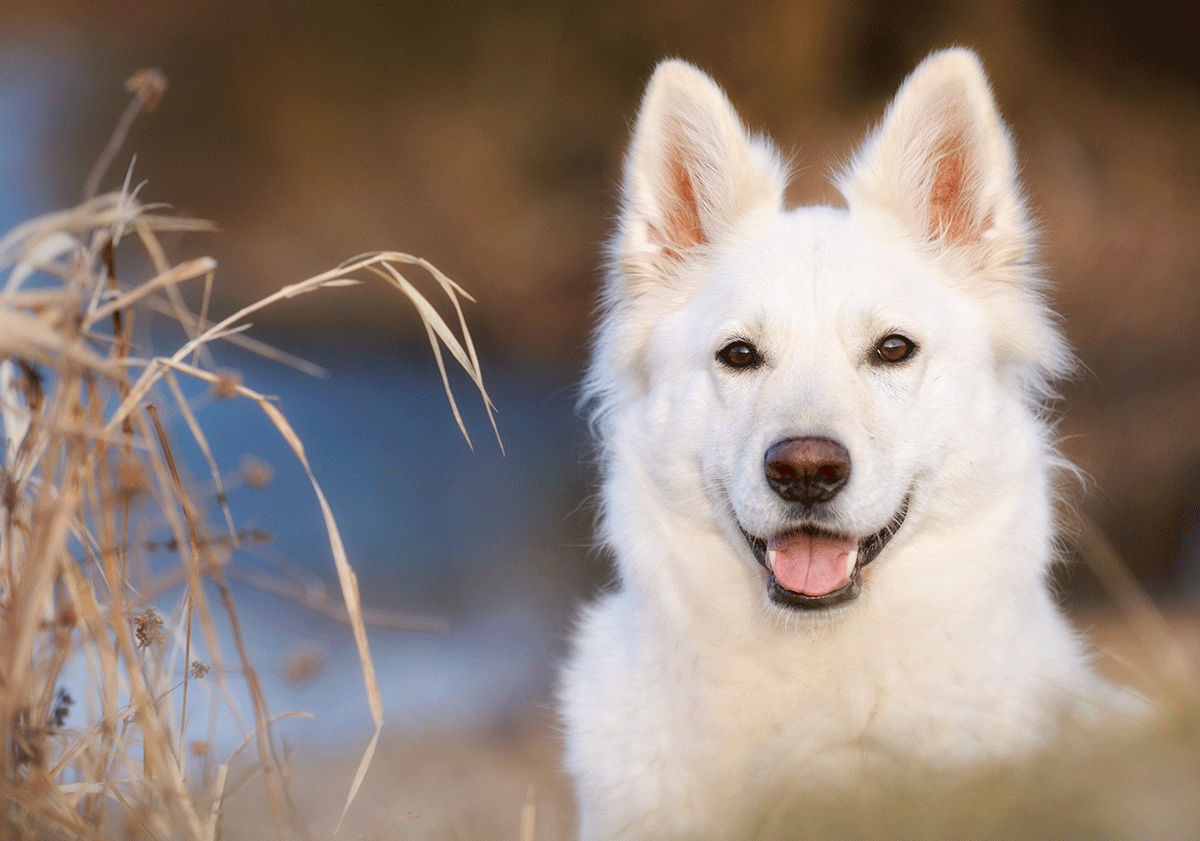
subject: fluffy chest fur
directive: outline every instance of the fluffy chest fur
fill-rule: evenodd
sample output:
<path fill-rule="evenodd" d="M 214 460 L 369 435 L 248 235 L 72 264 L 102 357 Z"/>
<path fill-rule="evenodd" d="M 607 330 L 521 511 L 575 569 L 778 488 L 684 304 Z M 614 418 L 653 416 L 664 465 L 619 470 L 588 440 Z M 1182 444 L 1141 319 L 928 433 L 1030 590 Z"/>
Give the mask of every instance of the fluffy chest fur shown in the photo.
<path fill-rule="evenodd" d="M 1080 650 L 1042 586 L 998 594 L 954 572 L 968 554 L 1016 549 L 995 532 L 981 532 L 950 545 L 925 537 L 893 547 L 892 563 L 875 571 L 854 608 L 816 622 L 794 622 L 764 610 L 760 576 L 750 573 L 698 607 L 661 593 L 645 593 L 631 583 L 592 606 L 581 623 L 562 698 L 570 726 L 567 758 L 584 808 L 581 838 L 736 838 L 779 803 L 887 774 L 908 775 L 1006 757 L 1043 743 L 1094 682 Z M 648 562 L 689 564 L 688 552 L 715 552 L 714 562 L 736 563 L 722 534 L 703 535 L 659 509 L 648 514 L 636 539 Z M 941 588 L 930 594 L 927 576 L 944 574 Z M 693 535 L 685 545 L 676 540 L 679 532 Z"/>

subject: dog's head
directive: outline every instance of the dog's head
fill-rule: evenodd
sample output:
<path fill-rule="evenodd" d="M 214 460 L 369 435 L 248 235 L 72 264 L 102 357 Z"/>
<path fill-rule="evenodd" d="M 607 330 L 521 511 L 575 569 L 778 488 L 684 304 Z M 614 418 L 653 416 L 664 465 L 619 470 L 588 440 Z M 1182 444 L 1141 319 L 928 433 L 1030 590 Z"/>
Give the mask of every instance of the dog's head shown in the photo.
<path fill-rule="evenodd" d="M 905 82 L 882 122 L 837 182 L 848 208 L 783 209 L 784 168 L 769 141 L 748 134 L 722 92 L 705 74 L 680 61 L 662 63 L 648 86 L 626 163 L 622 213 L 612 252 L 613 267 L 588 385 L 606 447 L 633 446 L 659 501 L 678 511 L 708 512 L 749 563 L 759 562 L 770 599 L 788 607 L 821 608 L 855 599 L 862 586 L 864 566 L 879 557 L 935 492 L 966 509 L 1008 468 L 1006 457 L 1044 444 L 1030 437 L 1018 414 L 1032 412 L 1070 358 L 1040 295 L 1032 260 L 1032 231 L 1018 185 L 1013 150 L 975 55 L 952 49 L 929 57 Z"/>

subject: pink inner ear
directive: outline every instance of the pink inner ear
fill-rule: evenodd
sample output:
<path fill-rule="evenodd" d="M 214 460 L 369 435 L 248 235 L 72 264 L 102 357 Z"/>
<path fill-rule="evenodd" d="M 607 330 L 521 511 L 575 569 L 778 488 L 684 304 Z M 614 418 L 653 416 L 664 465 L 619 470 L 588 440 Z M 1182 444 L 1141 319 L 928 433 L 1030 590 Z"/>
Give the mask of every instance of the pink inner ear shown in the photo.
<path fill-rule="evenodd" d="M 971 209 L 970 173 L 964 138 L 959 135 L 947 138 L 941 148 L 934 164 L 935 170 L 929 202 L 929 236 L 956 244 L 964 244 L 978 239 L 981 234 Z"/>
<path fill-rule="evenodd" d="M 651 240 L 662 246 L 667 255 L 681 260 L 685 251 L 708 242 L 700 219 L 700 212 L 691 177 L 683 161 L 684 156 L 680 150 L 673 150 L 667 157 L 664 186 L 666 195 L 662 196 L 664 211 L 664 229 L 651 228 L 650 233 Z"/>

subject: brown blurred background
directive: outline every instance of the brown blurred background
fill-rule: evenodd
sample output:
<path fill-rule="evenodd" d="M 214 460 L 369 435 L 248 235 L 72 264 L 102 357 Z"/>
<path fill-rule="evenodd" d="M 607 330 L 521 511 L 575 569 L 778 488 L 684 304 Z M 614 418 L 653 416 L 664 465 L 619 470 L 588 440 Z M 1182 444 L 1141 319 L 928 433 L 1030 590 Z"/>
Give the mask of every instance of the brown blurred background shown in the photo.
<path fill-rule="evenodd" d="M 675 54 L 700 64 L 724 84 L 748 123 L 771 133 L 797 160 L 794 201 L 837 200 L 827 176 L 848 155 L 908 70 L 933 48 L 959 43 L 979 50 L 1018 142 L 1026 186 L 1042 218 L 1055 300 L 1086 369 L 1065 391 L 1064 448 L 1094 480 L 1083 506 L 1152 589 L 1176 592 L 1197 580 L 1200 376 L 1200 15 L 1197 4 L 1100 4 L 1077 2 L 775 2 L 738 5 L 709 2 L 315 3 L 17 2 L 0 6 L 0 78 L 6 82 L 0 162 L 5 183 L 4 224 L 73 201 L 125 101 L 122 80 L 142 65 L 162 67 L 171 84 L 161 109 L 138 122 L 106 186 L 116 186 L 130 154 L 136 152 L 135 180 L 147 180 L 143 196 L 219 222 L 222 234 L 178 246 L 211 251 L 223 264 L 216 308 L 223 311 L 363 251 L 391 247 L 429 258 L 478 296 L 470 318 L 489 368 L 512 364 L 571 380 L 584 361 L 588 319 L 628 126 L 645 79 L 657 59 Z M 259 333 L 297 350 L 328 344 L 368 358 L 418 326 L 400 303 L 369 287 L 334 299 L 298 302 L 259 319 Z"/>
<path fill-rule="evenodd" d="M 1017 140 L 1027 190 L 1042 220 L 1054 299 L 1084 369 L 1065 389 L 1060 429 L 1066 453 L 1091 477 L 1086 488 L 1066 489 L 1153 593 L 1168 600 L 1200 595 L 1200 70 L 1200 4 L 1056 2 L 771 2 L 755 3 L 522 0 L 505 4 L 399 2 L 319 3 L 0 0 L 0 229 L 74 202 L 126 102 L 122 82 L 139 67 L 160 66 L 171 83 L 161 107 L 138 121 L 104 186 L 117 187 L 133 153 L 143 198 L 219 222 L 221 234 L 171 241 L 175 258 L 211 252 L 221 263 L 214 311 L 223 312 L 370 249 L 397 249 L 430 259 L 478 297 L 468 314 L 497 403 L 509 456 L 501 459 L 479 413 L 469 416 L 476 452 L 457 441 L 414 316 L 395 296 L 367 287 L 292 302 L 257 319 L 257 335 L 329 367 L 335 375 L 324 384 L 259 365 L 246 373 L 251 384 L 282 396 L 334 504 L 370 605 L 438 611 L 456 628 L 436 640 L 374 633 L 373 644 L 401 722 L 420 724 L 419 708 L 484 718 L 542 709 L 574 606 L 606 578 L 604 560 L 589 550 L 587 435 L 572 408 L 626 136 L 645 80 L 660 57 L 686 57 L 717 77 L 751 127 L 769 132 L 795 160 L 794 202 L 838 201 L 827 177 L 849 155 L 909 70 L 932 49 L 960 43 L 980 52 Z M 305 480 L 280 447 L 273 456 L 282 503 L 237 502 L 234 513 L 279 529 L 277 542 L 250 561 L 280 568 L 295 560 L 329 578 L 327 550 Z M 353 652 L 341 628 L 317 634 L 329 652 L 322 701 L 299 697 L 294 706 L 356 708 Z M 316 633 L 311 616 L 264 607 L 264 651 Z M 235 466 L 250 437 L 246 418 L 236 416 L 209 430 L 220 459 Z M 1080 563 L 1063 576 L 1073 594 L 1096 595 L 1096 586 Z"/>

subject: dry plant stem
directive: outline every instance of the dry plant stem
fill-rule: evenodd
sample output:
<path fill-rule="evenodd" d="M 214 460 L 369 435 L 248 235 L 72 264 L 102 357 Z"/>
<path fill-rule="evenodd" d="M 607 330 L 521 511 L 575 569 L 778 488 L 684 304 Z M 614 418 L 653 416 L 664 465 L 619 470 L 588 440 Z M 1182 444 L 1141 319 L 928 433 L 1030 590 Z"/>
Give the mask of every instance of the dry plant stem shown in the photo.
<path fill-rule="evenodd" d="M 519 835 L 520 841 L 534 841 L 537 823 L 537 810 L 534 785 L 530 785 L 527 790 L 525 801 L 521 810 Z"/>
<path fill-rule="evenodd" d="M 291 286 L 214 324 L 206 317 L 216 264 L 207 257 L 171 264 L 157 239 L 162 232 L 212 230 L 209 223 L 165 216 L 140 203 L 127 178 L 125 190 L 90 197 L 75 208 L 29 221 L 0 239 L 0 382 L 0 517 L 0 679 L 1 797 L 22 828 L 20 839 L 51 836 L 110 841 L 130 830 L 151 838 L 215 839 L 219 836 L 222 805 L 239 787 L 229 761 L 211 765 L 205 753 L 199 778 L 188 765 L 189 715 L 198 686 L 189 668 L 201 639 L 211 668 L 212 715 L 230 716 L 257 755 L 251 774 L 263 773 L 278 837 L 304 836 L 286 785 L 286 758 L 278 755 L 265 693 L 248 655 L 245 633 L 226 579 L 227 572 L 348 623 L 354 635 L 375 730 L 355 770 L 341 814 L 349 810 L 380 739 L 383 710 L 364 629 L 369 622 L 435 631 L 445 627 L 438 619 L 366 612 L 333 514 L 292 425 L 269 397 L 208 369 L 211 343 L 226 340 L 313 373 L 320 370 L 242 336 L 246 318 L 281 299 L 356 282 L 355 272 L 377 276 L 409 298 L 422 320 L 457 423 L 467 433 L 450 388 L 443 352 L 460 365 L 478 390 L 495 432 L 494 420 L 460 302 L 467 293 L 425 261 L 397 252 L 370 254 Z M 241 539 L 219 467 L 200 419 L 180 383 L 181 373 L 219 388 L 222 396 L 253 400 L 280 433 L 304 469 L 321 509 L 345 607 L 229 565 Z M 188 339 L 171 355 L 135 359 L 132 329 L 136 309 L 165 314 L 180 324 Z M 184 472 L 172 427 L 155 406 L 173 415 L 206 463 L 218 504 L 201 503 Z M 154 275 L 131 285 L 118 276 L 118 250 L 125 233 L 148 255 Z M 449 324 L 402 273 L 408 266 L 427 271 L 455 311 Z M 176 639 L 167 657 L 153 604 L 171 583 L 185 588 L 168 630 Z M 232 670 L 223 664 L 215 615 L 204 590 L 216 586 L 238 656 Z M 151 576 L 147 529 L 169 533 L 174 569 Z M 60 727 L 67 710 L 58 690 L 73 657 L 83 671 L 70 693 L 80 701 L 69 731 Z M 254 719 L 244 722 L 226 676 L 244 675 Z M 194 315 L 184 304 L 179 285 L 197 279 L 204 281 L 202 312 Z M 169 698 L 178 691 L 181 705 L 177 717 Z M 175 660 L 181 651 L 184 673 L 179 680 Z"/>
<path fill-rule="evenodd" d="M 344 624 L 350 624 L 351 620 L 344 604 L 336 601 L 323 591 L 308 588 L 297 582 L 276 579 L 245 568 L 231 568 L 226 571 L 229 578 L 248 584 L 258 591 L 294 602 L 315 613 Z M 365 626 L 384 629 L 436 634 L 446 633 L 450 626 L 445 617 L 369 608 L 364 607 L 360 613 Z"/>
<path fill-rule="evenodd" d="M 29 538 L 31 556 L 43 560 L 30 568 L 26 566 L 18 577 L 14 576 L 13 586 L 9 593 L 9 633 L 4 634 L 5 654 L 0 670 L 3 677 L 2 685 L 9 690 L 0 695 L 0 710 L 4 715 L 0 725 L 10 729 L 17 714 L 17 705 L 31 701 L 29 697 L 21 698 L 13 689 L 29 685 L 26 675 L 32 664 L 34 644 L 40 623 L 40 612 L 44 609 L 60 558 L 54 549 L 64 540 L 70 526 L 70 512 L 79 498 L 81 479 L 78 468 L 79 460 L 70 459 L 76 463 L 60 466 L 56 449 L 48 457 L 46 467 L 49 475 L 56 476 L 61 469 L 64 473 L 60 496 L 62 502 L 35 523 Z M 70 444 L 72 454 L 77 454 L 80 444 Z M 5 732 L 6 744 L 12 743 L 12 733 Z"/>
<path fill-rule="evenodd" d="M 220 817 L 220 809 L 223 799 L 228 768 L 228 764 L 221 764 L 218 769 L 217 776 L 213 785 L 213 793 L 211 797 L 211 805 L 203 841 L 215 841 Z"/>
<path fill-rule="evenodd" d="M 204 311 L 197 316 L 189 310 L 176 286 L 168 284 L 161 288 L 167 297 L 165 301 L 153 296 L 143 299 L 144 304 L 152 311 L 168 316 L 180 324 L 191 339 L 211 326 Z M 227 340 L 230 344 L 312 376 L 322 378 L 327 377 L 327 372 L 319 366 L 248 336 L 231 336 Z M 133 221 L 134 230 L 152 262 L 158 275 L 163 275 L 171 271 L 171 265 L 152 230 L 139 219 Z M 205 283 L 211 285 L 213 274 L 205 275 Z"/>
<path fill-rule="evenodd" d="M 296 810 L 290 799 L 290 795 L 277 777 L 277 768 L 282 766 L 269 739 L 271 721 L 265 694 L 248 654 L 239 618 L 230 589 L 221 578 L 217 577 L 215 582 L 229 618 L 236 647 L 244 669 L 244 674 L 251 697 L 256 721 L 255 733 L 260 760 L 259 767 L 264 776 L 277 832 L 281 841 L 285 838 L 283 831 L 285 820 L 283 799 L 287 798 L 287 805 L 292 815 L 296 815 Z M 293 826 L 302 832 L 304 837 L 309 837 L 301 821 L 293 821 Z"/>
<path fill-rule="evenodd" d="M 88 489 L 91 510 L 98 512 L 95 518 L 99 552 L 106 567 L 100 574 L 107 577 L 110 593 L 116 593 L 110 608 L 119 611 L 116 616 L 125 616 L 123 598 L 126 587 L 118 586 L 114 592 L 111 582 L 124 582 L 128 576 L 126 553 L 129 517 L 128 504 L 120 506 L 122 527 L 118 538 L 110 515 L 111 509 L 102 502 L 103 488 L 108 487 L 108 459 L 102 457 Z M 73 595 L 72 602 L 84 618 L 92 639 L 99 633 L 107 633 L 106 625 L 94 600 L 94 591 L 82 578 L 74 564 L 63 566 L 68 589 Z M 108 646 L 96 646 L 100 653 L 101 673 L 97 683 L 103 687 L 101 700 L 102 720 L 107 724 L 116 719 L 118 712 L 118 688 L 120 684 L 117 662 Z M 117 751 L 112 739 L 115 732 L 110 725 L 99 730 L 100 742 L 95 760 L 97 766 L 106 769 L 111 767 L 110 759 Z M 99 793 L 82 812 L 95 819 L 99 810 L 103 809 L 112 782 L 111 773 L 102 773 Z M 94 379 L 88 379 L 89 420 L 97 428 L 102 422 L 102 403 Z M 132 437 L 132 428 L 123 430 L 124 443 L 128 444 Z M 96 448 L 101 451 L 108 449 L 105 441 L 97 439 Z M 131 646 L 126 653 L 132 658 L 133 651 Z M 85 600 L 80 596 L 86 592 L 89 598 Z"/>
<path fill-rule="evenodd" d="M 352 621 L 344 603 L 339 601 L 322 586 L 314 586 L 294 579 L 264 574 L 246 566 L 230 565 L 224 568 L 224 574 L 230 580 L 246 584 L 256 591 L 295 603 L 314 613 L 349 626 Z M 360 615 L 366 627 L 432 634 L 445 634 L 449 629 L 449 621 L 443 616 L 363 606 Z M 186 573 L 174 568 L 154 578 L 145 580 L 139 589 L 145 600 L 152 602 L 186 582 Z M 209 539 L 219 547 L 233 546 L 231 541 Z M 209 576 L 213 571 L 202 563 L 201 576 Z"/>
<path fill-rule="evenodd" d="M 169 371 L 164 378 L 172 396 L 175 400 L 175 405 L 183 418 L 209 469 L 217 495 L 217 499 L 225 518 L 225 522 L 232 545 L 238 544 L 237 530 L 225 491 L 217 463 L 202 427 L 197 420 L 179 386 L 176 377 Z"/>
<path fill-rule="evenodd" d="M 265 696 L 246 649 L 238 615 L 230 593 L 223 581 L 221 567 L 212 562 L 212 577 L 217 586 L 232 627 L 235 643 L 250 693 L 256 721 L 256 732 L 260 763 L 267 786 L 269 798 L 279 837 L 283 838 L 282 830 L 285 820 L 280 789 L 275 773 L 276 760 L 268 742 L 267 713 Z M 199 536 L 199 516 L 185 491 L 156 408 L 152 403 L 145 407 L 157 435 L 186 522 L 190 549 L 185 564 L 189 578 L 188 586 L 187 653 L 185 657 L 185 668 L 183 704 L 186 714 L 186 695 L 189 677 L 191 622 L 194 598 L 203 598 L 200 570 L 200 557 L 205 548 Z M 182 756 L 183 748 L 181 735 L 180 751 Z"/>
<path fill-rule="evenodd" d="M 394 251 L 364 257 L 299 283 L 288 286 L 226 318 L 185 344 L 170 357 L 154 359 L 135 383 L 128 397 L 116 411 L 106 427 L 110 430 L 124 419 L 163 375 L 164 368 L 173 367 L 185 370 L 183 359 L 203 345 L 220 337 L 247 316 L 278 301 L 322 288 L 355 283 L 349 277 L 353 272 L 365 269 L 372 270 L 394 283 L 413 303 L 426 326 L 448 394 L 449 385 L 437 338 L 464 369 L 481 394 L 495 431 L 491 402 L 483 385 L 476 355 L 468 336 L 464 346 L 430 305 L 395 268 L 396 262 L 428 266 L 424 261 Z M 309 466 L 302 446 L 281 413 L 262 396 L 239 385 L 237 392 L 256 401 L 285 436 L 308 474 L 323 510 L 343 592 L 352 615 L 360 611 L 356 579 L 348 564 L 331 512 Z M 378 728 L 383 724 L 374 672 L 367 650 L 365 632 L 360 621 L 352 623 L 362 662 L 373 717 Z M 435 277 L 453 302 L 461 322 L 463 317 L 455 295 L 466 295 L 451 281 L 438 272 Z M 466 437 L 465 426 L 451 396 L 456 421 Z"/>
<path fill-rule="evenodd" d="M 1200 687 L 1197 682 L 1194 664 L 1162 613 L 1137 581 L 1112 544 L 1089 516 L 1078 513 L 1078 538 L 1080 549 L 1090 568 L 1131 626 L 1149 657 L 1143 667 L 1150 669 L 1149 677 L 1158 683 L 1160 691 L 1169 697 L 1180 692 L 1199 693 Z"/>
<path fill-rule="evenodd" d="M 243 720 L 225 676 L 229 670 L 223 660 L 215 626 L 204 589 L 200 588 L 189 590 L 189 596 L 194 600 L 196 611 L 202 620 L 201 625 L 216 686 L 222 694 L 228 712 L 233 718 L 240 733 L 245 733 L 250 730 Z M 158 508 L 168 524 L 176 546 L 188 546 L 187 529 L 169 495 L 175 485 L 160 448 L 149 452 L 154 475 L 160 489 L 157 495 L 166 501 Z M 145 412 L 135 417 L 141 441 L 152 441 L 156 434 L 145 426 L 146 421 Z M 202 575 L 209 574 L 206 567 L 217 562 L 210 551 L 200 558 L 199 570 Z M 190 589 L 196 568 L 183 564 L 184 577 Z"/>
<path fill-rule="evenodd" d="M 98 190 L 100 182 L 122 145 L 135 119 L 145 110 L 153 110 L 160 100 L 168 82 L 161 72 L 155 69 L 143 69 L 126 81 L 126 90 L 134 95 L 122 115 L 108 143 L 87 177 L 83 197 L 85 201 L 95 196 Z"/>
<path fill-rule="evenodd" d="M 185 666 L 182 690 L 179 741 L 178 749 L 181 763 L 185 754 L 185 741 L 187 714 L 187 705 L 190 670 L 187 666 L 191 663 L 191 651 L 193 611 L 192 585 L 199 581 L 198 559 L 198 539 L 195 533 L 193 517 L 189 515 L 188 507 L 185 501 L 184 512 L 188 525 L 190 548 L 190 562 L 184 564 L 189 579 L 186 600 L 186 623 L 184 636 L 185 654 L 184 660 Z M 144 408 L 153 425 L 173 480 L 178 498 L 183 502 L 186 498 L 165 433 L 161 425 L 156 408 L 153 404 L 149 404 Z"/>

